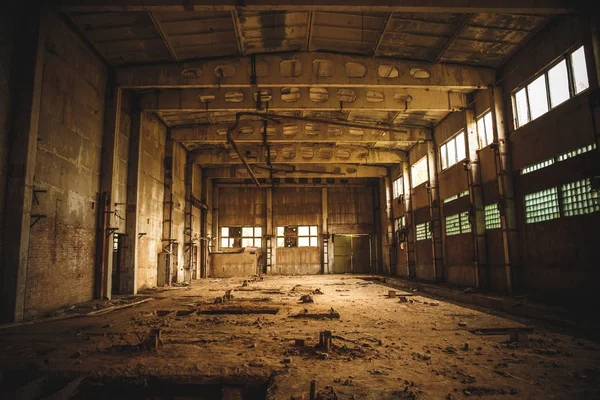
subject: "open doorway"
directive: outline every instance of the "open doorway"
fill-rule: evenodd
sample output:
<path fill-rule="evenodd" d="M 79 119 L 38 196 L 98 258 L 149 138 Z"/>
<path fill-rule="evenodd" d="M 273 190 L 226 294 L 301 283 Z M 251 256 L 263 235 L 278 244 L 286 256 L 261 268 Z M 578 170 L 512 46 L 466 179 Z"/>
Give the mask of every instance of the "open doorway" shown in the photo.
<path fill-rule="evenodd" d="M 367 234 L 342 234 L 333 236 L 334 248 L 334 260 L 333 273 L 369 273 L 371 270 L 371 237 Z"/>

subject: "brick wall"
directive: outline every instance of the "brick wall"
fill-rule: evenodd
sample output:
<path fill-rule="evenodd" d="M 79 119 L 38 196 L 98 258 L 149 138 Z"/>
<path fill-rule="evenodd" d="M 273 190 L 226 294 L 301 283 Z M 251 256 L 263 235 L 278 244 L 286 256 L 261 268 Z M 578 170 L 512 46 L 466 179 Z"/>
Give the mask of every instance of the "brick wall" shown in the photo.
<path fill-rule="evenodd" d="M 32 213 L 46 215 L 30 230 L 30 239 L 26 294 L 26 315 L 31 316 L 43 311 L 74 303 L 90 300 L 93 295 L 97 201 L 100 176 L 101 148 L 104 123 L 105 96 L 107 81 L 107 68 L 55 15 L 51 14 L 47 39 L 34 184 L 34 190 L 45 190 L 45 193 L 37 193 L 38 202 L 33 204 Z"/>

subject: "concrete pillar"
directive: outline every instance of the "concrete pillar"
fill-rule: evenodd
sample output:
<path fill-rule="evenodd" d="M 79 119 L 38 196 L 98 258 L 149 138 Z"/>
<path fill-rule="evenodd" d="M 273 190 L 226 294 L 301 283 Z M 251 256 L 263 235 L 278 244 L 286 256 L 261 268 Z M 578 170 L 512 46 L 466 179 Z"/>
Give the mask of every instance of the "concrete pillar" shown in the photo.
<path fill-rule="evenodd" d="M 193 258 L 193 248 L 194 244 L 193 235 L 193 212 L 194 204 L 192 199 L 193 197 L 192 184 L 194 176 L 194 164 L 190 162 L 186 162 L 185 166 L 184 181 L 185 186 L 184 203 L 184 231 L 183 235 L 184 239 L 183 248 L 184 282 L 191 282 L 192 278 Z"/>
<path fill-rule="evenodd" d="M 511 171 L 512 171 L 509 151 L 510 147 L 508 141 L 503 103 L 503 92 L 501 87 L 494 87 L 490 91 L 494 132 L 498 142 L 491 145 L 495 153 L 497 178 L 499 198 L 499 206 L 501 218 L 501 224 L 503 239 L 505 268 L 504 266 L 504 279 L 505 289 L 507 293 L 512 293 L 513 271 L 518 262 L 518 237 L 517 222 L 513 183 Z"/>
<path fill-rule="evenodd" d="M 172 140 L 167 140 L 165 149 L 164 172 L 164 187 L 163 206 L 162 243 L 161 241 L 162 249 L 157 274 L 157 286 L 169 285 L 172 283 L 173 271 L 173 266 L 176 264 L 175 259 L 177 255 L 173 253 L 173 240 L 174 242 L 173 228 L 173 180 L 174 144 Z"/>
<path fill-rule="evenodd" d="M 392 192 L 391 194 L 392 184 L 388 169 L 387 177 L 380 179 L 379 193 L 380 209 L 380 225 L 381 229 L 380 234 L 382 251 L 381 255 L 382 261 L 382 270 L 379 272 L 389 275 L 391 274 L 391 254 L 393 234 L 393 229 L 391 207 Z"/>
<path fill-rule="evenodd" d="M 272 185 L 266 189 L 266 232 L 267 241 L 266 245 L 267 257 L 267 264 L 266 273 L 270 275 L 272 268 L 276 261 L 276 240 L 277 242 L 276 233 L 276 227 L 273 226 L 273 190 Z"/>
<path fill-rule="evenodd" d="M 332 238 L 329 233 L 328 222 L 328 190 L 325 186 L 322 190 L 322 196 L 321 200 L 322 206 L 322 240 L 323 252 L 322 256 L 323 266 L 323 274 L 330 274 L 332 270 L 332 257 L 333 253 L 332 244 Z"/>
<path fill-rule="evenodd" d="M 406 276 L 415 278 L 416 274 L 415 266 L 416 264 L 416 254 L 415 250 L 416 246 L 415 237 L 415 228 L 412 205 L 412 196 L 410 166 L 408 160 L 402 163 L 402 169 L 404 192 L 404 213 L 407 232 L 406 249 Z"/>
<path fill-rule="evenodd" d="M 429 181 L 428 182 L 428 188 L 430 208 L 430 223 L 432 238 L 433 266 L 434 266 L 434 279 L 441 282 L 444 278 L 444 270 L 443 247 L 441 216 L 440 212 L 437 164 L 437 147 L 435 141 L 432 139 L 427 141 L 427 154 Z"/>
<path fill-rule="evenodd" d="M 209 248 L 211 245 L 212 233 L 212 229 L 209 222 L 212 221 L 212 208 L 210 179 L 205 176 L 203 170 L 202 176 L 201 199 L 202 203 L 207 205 L 207 208 L 201 211 L 200 233 L 201 239 L 200 246 L 201 259 L 200 272 L 200 277 L 205 279 L 208 275 L 209 259 Z"/>
<path fill-rule="evenodd" d="M 220 245 L 219 218 L 218 207 L 219 187 L 212 182 L 212 237 L 214 245 L 213 246 L 214 251 L 220 251 Z"/>
<path fill-rule="evenodd" d="M 137 294 L 138 246 L 140 240 L 139 235 L 140 191 L 142 147 L 142 127 L 144 116 L 144 112 L 134 110 L 132 114 L 130 143 L 129 145 L 127 189 L 126 226 L 126 236 L 125 240 L 126 246 L 125 258 L 126 278 L 125 288 L 127 293 L 132 294 Z"/>
<path fill-rule="evenodd" d="M 105 204 L 101 206 L 105 213 L 105 217 L 106 225 L 99 228 L 102 231 L 98 238 L 98 250 L 102 255 L 97 271 L 99 275 L 96 280 L 96 297 L 110 299 L 112 294 L 112 267 L 113 259 L 112 234 L 110 228 L 117 227 L 117 221 L 114 213 L 115 209 L 113 193 L 116 193 L 118 189 L 118 164 L 117 159 L 119 150 L 118 147 L 118 133 L 121 113 L 122 91 L 120 87 L 112 86 L 112 95 L 107 103 L 102 155 L 101 192 L 105 194 Z"/>
<path fill-rule="evenodd" d="M 34 172 L 35 170 L 39 120 L 43 75 L 47 24 L 46 13 L 33 9 L 22 22 L 14 65 L 15 93 L 11 134 L 9 167 L 7 179 L 6 210 L 4 237 L 4 254 L 0 300 L 1 313 L 0 318 L 1 322 L 19 321 L 23 319 L 25 307 L 26 285 Z"/>
<path fill-rule="evenodd" d="M 467 144 L 469 159 L 470 161 L 467 167 L 467 171 L 469 182 L 470 208 L 469 215 L 472 231 L 474 246 L 474 261 L 475 287 L 482 287 L 482 279 L 489 283 L 489 273 L 487 257 L 487 244 L 485 230 L 485 212 L 483 200 L 483 194 L 481 180 L 481 167 L 478 149 L 479 147 L 475 115 L 473 110 L 467 109 L 465 112 L 465 123 L 467 135 Z"/>

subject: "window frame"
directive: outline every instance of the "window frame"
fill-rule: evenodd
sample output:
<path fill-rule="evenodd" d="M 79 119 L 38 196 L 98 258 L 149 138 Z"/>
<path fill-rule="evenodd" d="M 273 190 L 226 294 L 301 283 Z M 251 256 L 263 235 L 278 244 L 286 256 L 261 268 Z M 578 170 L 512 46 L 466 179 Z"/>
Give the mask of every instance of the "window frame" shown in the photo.
<path fill-rule="evenodd" d="M 440 170 L 443 171 L 467 159 L 467 149 L 466 136 L 465 129 L 461 129 L 439 146 L 440 160 Z M 457 143 L 458 143 L 458 137 L 462 134 L 463 140 L 464 158 L 458 159 L 459 155 Z M 450 143 L 454 143 L 454 154 L 456 160 L 452 163 L 450 163 L 449 155 L 448 150 L 448 146 Z M 445 153 L 446 164 L 445 168 L 443 162 L 444 158 L 443 153 Z"/>
<path fill-rule="evenodd" d="M 480 150 L 492 144 L 496 140 L 494 132 L 494 121 L 491 108 L 487 110 L 475 119 L 475 123 L 477 131 L 477 139 L 478 145 Z M 491 131 L 488 135 L 487 128 L 486 119 L 489 114 L 490 121 L 490 127 Z M 480 120 L 484 130 L 483 135 L 480 131 Z M 490 140 L 488 140 L 488 136 Z"/>
<path fill-rule="evenodd" d="M 404 188 L 403 175 L 399 175 L 392 183 L 392 189 L 393 199 L 399 198 L 400 197 L 404 195 Z"/>
<path fill-rule="evenodd" d="M 515 130 L 519 129 L 534 120 L 541 117 L 549 112 L 579 95 L 588 91 L 590 87 L 589 80 L 589 72 L 586 65 L 586 72 L 588 84 L 586 88 L 578 92 L 576 90 L 575 75 L 573 69 L 573 62 L 572 55 L 582 48 L 585 61 L 586 47 L 582 44 L 578 44 L 546 66 L 542 70 L 531 77 L 511 91 L 511 98 L 513 113 L 513 126 Z M 569 98 L 558 104 L 553 106 L 550 92 L 551 87 L 549 77 L 549 71 L 561 63 L 562 61 L 566 62 L 567 77 L 569 86 Z M 546 94 L 546 103 L 549 109 L 537 117 L 533 119 L 531 115 L 531 103 L 528 89 L 529 85 L 536 81 L 544 75 L 544 79 Z M 526 114 L 528 120 L 522 124 L 519 120 L 519 109 L 517 106 L 516 94 L 524 89 L 527 106 Z"/>
<path fill-rule="evenodd" d="M 411 186 L 413 189 L 429 181 L 429 169 L 428 156 L 426 155 L 421 158 L 411 165 Z M 425 162 L 426 178 L 424 181 L 420 182 L 417 184 L 415 184 L 414 174 L 413 173 L 416 165 L 423 161 Z"/>
<path fill-rule="evenodd" d="M 284 226 L 276 226 L 276 248 L 295 248 L 306 247 L 317 248 L 319 247 L 318 232 L 318 225 L 288 225 Z M 299 233 L 304 228 L 308 228 L 308 235 Z M 302 239 L 308 239 L 308 245 L 300 244 Z M 289 240 L 289 244 L 287 239 L 295 239 L 293 240 Z M 281 235 L 282 231 L 284 235 Z"/>

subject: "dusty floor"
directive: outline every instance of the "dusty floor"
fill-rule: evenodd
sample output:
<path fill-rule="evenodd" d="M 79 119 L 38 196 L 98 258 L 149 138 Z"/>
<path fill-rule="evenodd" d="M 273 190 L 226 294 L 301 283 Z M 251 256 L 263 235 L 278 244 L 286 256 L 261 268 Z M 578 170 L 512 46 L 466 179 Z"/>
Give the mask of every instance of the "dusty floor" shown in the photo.
<path fill-rule="evenodd" d="M 25 371 L 29 382 L 39 375 L 86 376 L 86 382 L 141 381 L 148 377 L 157 377 L 161 382 L 221 385 L 237 385 L 249 382 L 269 384 L 268 399 L 308 398 L 311 380 L 316 380 L 317 390 L 331 385 L 340 399 L 461 399 L 467 397 L 533 399 L 600 399 L 600 345 L 526 319 L 499 315 L 410 292 L 405 302 L 387 296 L 389 287 L 348 275 L 301 277 L 270 277 L 242 286 L 244 279 L 209 279 L 195 282 L 191 287 L 145 293 L 140 298 L 152 295 L 153 299 L 137 306 L 103 314 L 15 327 L 0 330 L 0 362 L 5 387 L 16 371 Z M 475 328 L 520 327 L 535 327 L 527 346 L 510 342 L 508 334 L 484 336 L 470 333 Z M 156 352 L 139 345 L 153 328 L 161 328 L 162 343 Z M 325 354 L 317 348 L 319 332 L 330 329 L 333 336 L 333 350 Z M 339 319 L 290 317 L 299 313 L 328 315 L 333 312 L 341 314 Z M 276 314 L 212 314 L 225 310 L 274 312 L 273 307 L 280 308 Z M 300 297 L 319 288 L 324 294 L 313 294 L 314 303 L 301 304 Z M 215 304 L 215 299 L 232 288 L 233 300 Z M 219 398 L 207 394 L 175 398 Z M 295 346 L 295 339 L 305 339 L 305 346 Z M 222 395 L 223 399 L 241 397 Z"/>

